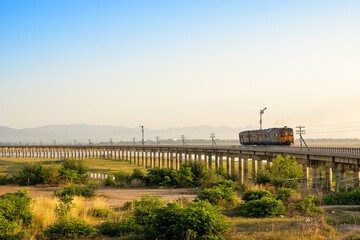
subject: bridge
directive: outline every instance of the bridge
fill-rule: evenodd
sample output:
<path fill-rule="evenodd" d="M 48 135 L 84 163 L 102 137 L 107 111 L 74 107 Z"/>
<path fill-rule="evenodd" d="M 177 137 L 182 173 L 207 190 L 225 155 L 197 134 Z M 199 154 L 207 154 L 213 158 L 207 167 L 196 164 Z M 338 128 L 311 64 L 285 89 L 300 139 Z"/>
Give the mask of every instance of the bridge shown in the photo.
<path fill-rule="evenodd" d="M 275 147 L 265 146 L 261 147 L 249 146 L 223 146 L 191 145 L 186 146 L 182 145 L 121 145 L 113 144 L 109 145 L 98 144 L 94 145 L 0 145 L 0 157 L 5 158 L 35 158 L 58 159 L 70 158 L 77 159 L 104 158 L 119 159 L 129 161 L 129 164 L 134 164 L 148 168 L 168 168 L 179 169 L 182 164 L 191 161 L 203 161 L 209 169 L 214 168 L 224 167 L 228 174 L 237 174 L 241 182 L 247 182 L 253 173 L 262 168 L 263 165 L 270 161 L 278 155 L 294 157 L 299 165 L 301 165 L 304 173 L 304 178 L 318 178 L 320 175 L 320 169 L 325 169 L 324 180 L 331 182 L 334 172 L 338 173 L 339 180 L 345 180 L 347 173 L 352 174 L 353 178 L 359 179 L 360 148 L 328 147 L 314 147 L 310 148 L 288 147 Z"/>

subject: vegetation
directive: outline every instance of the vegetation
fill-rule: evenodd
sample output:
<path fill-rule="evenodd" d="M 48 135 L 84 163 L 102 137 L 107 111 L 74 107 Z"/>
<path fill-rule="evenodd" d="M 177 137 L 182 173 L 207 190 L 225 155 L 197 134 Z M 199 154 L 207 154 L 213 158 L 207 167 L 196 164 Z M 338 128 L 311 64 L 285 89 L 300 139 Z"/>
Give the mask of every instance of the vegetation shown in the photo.
<path fill-rule="evenodd" d="M 206 188 L 202 190 L 199 192 L 197 197 L 199 200 L 206 201 L 214 205 L 219 205 L 227 207 L 233 206 L 234 204 L 238 202 L 236 197 L 235 196 L 236 185 L 233 181 L 229 180 L 221 180 L 223 181 L 218 181 L 214 183 L 214 185 L 210 188 Z"/>
<path fill-rule="evenodd" d="M 0 197 L 0 239 L 23 239 L 24 235 L 24 232 L 20 225 L 29 226 L 33 218 L 32 213 L 30 209 L 30 202 L 31 198 L 27 196 L 27 191 L 21 190 L 15 193 L 7 193 Z"/>
<path fill-rule="evenodd" d="M 288 156 L 283 157 L 278 155 L 272 162 L 272 164 L 266 164 L 263 168 L 259 170 L 255 176 L 255 183 L 260 184 L 264 184 L 269 183 L 277 188 L 284 187 L 292 188 L 296 188 L 296 181 L 288 181 L 288 179 L 294 179 L 303 177 L 303 173 L 297 164 L 295 159 Z"/>
<path fill-rule="evenodd" d="M 323 200 L 324 204 L 331 205 L 359 205 L 360 203 L 360 188 L 357 188 L 352 191 L 349 192 L 345 191 L 337 193 L 329 193 L 328 195 L 324 196 Z"/>
<path fill-rule="evenodd" d="M 187 207 L 183 208 L 177 203 L 165 203 L 158 198 L 148 195 L 143 195 L 140 201 L 133 201 L 133 207 L 130 211 L 131 217 L 127 217 L 119 221 L 112 221 L 103 223 L 99 228 L 102 234 L 112 236 L 136 236 L 141 239 L 184 239 L 188 238 L 193 239 L 224 239 L 224 235 L 230 228 L 230 223 L 221 221 L 222 216 L 214 206 L 207 202 L 201 201 L 189 203 Z"/>
<path fill-rule="evenodd" d="M 95 196 L 95 188 L 91 186 L 82 187 L 76 186 L 68 186 L 70 187 L 65 187 L 65 188 L 61 190 L 62 189 L 57 190 L 54 192 L 54 196 L 60 197 L 71 196 L 81 196 L 89 198 Z"/>

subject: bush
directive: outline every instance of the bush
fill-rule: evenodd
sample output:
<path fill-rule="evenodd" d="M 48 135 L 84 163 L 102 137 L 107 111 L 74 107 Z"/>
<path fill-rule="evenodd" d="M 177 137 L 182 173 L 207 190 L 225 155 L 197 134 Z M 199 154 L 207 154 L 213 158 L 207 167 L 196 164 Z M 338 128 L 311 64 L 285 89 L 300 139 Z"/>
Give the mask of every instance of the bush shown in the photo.
<path fill-rule="evenodd" d="M 4 216 L 0 215 L 0 240 L 19 240 L 24 238 L 24 232 L 21 231 L 19 226 L 16 223 L 5 218 Z"/>
<path fill-rule="evenodd" d="M 149 194 L 143 194 L 141 198 L 141 200 L 134 200 L 133 203 L 133 213 L 136 223 L 142 225 L 147 225 L 150 221 L 153 216 L 154 212 L 154 210 L 163 206 L 164 202 L 159 199 L 161 198 L 153 196 Z"/>
<path fill-rule="evenodd" d="M 114 212 L 110 210 L 105 208 L 93 208 L 88 211 L 88 215 L 93 217 L 100 218 L 105 218 L 110 216 L 110 215 Z"/>
<path fill-rule="evenodd" d="M 124 170 L 120 170 L 114 173 L 114 175 L 116 184 L 117 184 L 122 187 L 125 187 L 126 185 L 130 180 L 130 174 L 124 171 Z"/>
<path fill-rule="evenodd" d="M 115 182 L 112 178 L 112 177 L 109 176 L 105 179 L 104 184 L 106 186 L 115 186 Z"/>
<path fill-rule="evenodd" d="M 22 221 L 24 225 L 28 225 L 31 223 L 33 216 L 30 207 L 30 203 L 31 199 L 32 198 L 28 197 L 27 191 L 23 190 L 19 190 L 18 192 L 14 193 L 7 193 L 1 196 L 0 197 L 0 215 L 4 217 L 7 221 L 8 220 L 12 222 L 15 221 Z"/>
<path fill-rule="evenodd" d="M 114 237 L 118 236 L 131 235 L 139 234 L 143 232 L 143 227 L 139 225 L 135 222 L 135 218 L 127 217 L 123 219 L 118 221 L 110 221 L 102 223 L 98 228 L 100 231 L 100 233 L 106 236 Z"/>
<path fill-rule="evenodd" d="M 179 186 L 180 184 L 180 179 L 179 172 L 176 170 L 169 168 L 157 168 L 155 169 L 148 169 L 148 173 L 146 177 L 147 183 L 151 186 L 167 186 L 165 187 L 174 186 Z"/>
<path fill-rule="evenodd" d="M 272 162 L 272 164 L 266 164 L 262 169 L 258 171 L 255 177 L 255 183 L 259 184 L 263 184 L 270 183 L 276 187 L 276 188 L 283 187 L 296 188 L 297 184 L 293 182 L 288 181 L 288 179 L 292 179 L 301 178 L 303 175 L 302 169 L 300 169 L 295 160 L 295 158 L 291 158 L 288 156 L 282 157 L 284 156 L 277 156 Z"/>
<path fill-rule="evenodd" d="M 43 232 L 42 238 L 51 240 L 54 239 L 91 239 L 98 234 L 99 230 L 91 227 L 83 220 L 71 217 L 69 218 L 61 218 L 52 225 L 48 226 Z"/>
<path fill-rule="evenodd" d="M 61 166 L 59 170 L 59 173 L 68 181 L 76 183 L 85 183 L 88 177 L 86 173 L 88 172 L 88 169 L 83 161 L 70 159 L 65 159 L 61 164 Z"/>
<path fill-rule="evenodd" d="M 172 231 L 174 234 L 169 238 L 162 238 L 165 239 L 187 239 L 187 237 L 191 237 L 194 239 L 225 239 L 223 234 L 230 230 L 231 223 L 220 220 L 223 216 L 218 212 L 217 208 L 211 205 L 210 203 L 202 201 L 197 202 L 191 202 L 187 208 L 185 208 L 180 216 L 178 223 L 172 227 Z"/>
<path fill-rule="evenodd" d="M 69 196 L 82 196 L 88 198 L 94 197 L 95 195 L 95 189 L 92 187 L 83 187 L 71 186 L 65 188 L 61 191 L 62 190 L 58 190 L 54 191 L 54 196 L 60 197 Z"/>
<path fill-rule="evenodd" d="M 296 206 L 296 210 L 298 210 L 306 214 L 309 214 L 311 212 L 318 213 L 322 213 L 322 210 L 318 207 L 317 207 L 313 201 L 314 197 L 314 196 L 311 195 L 306 198 L 302 200 L 295 205 Z"/>
<path fill-rule="evenodd" d="M 130 180 L 137 179 L 143 181 L 145 178 L 145 173 L 140 169 L 138 168 L 134 168 L 129 180 L 132 181 Z"/>
<path fill-rule="evenodd" d="M 324 204 L 331 205 L 359 205 L 360 203 L 360 188 L 357 188 L 350 192 L 331 193 L 325 196 L 323 199 Z"/>
<path fill-rule="evenodd" d="M 47 184 L 54 183 L 58 182 L 59 176 L 58 167 L 53 165 L 48 166 L 44 166 L 41 162 L 36 164 L 29 164 L 24 166 L 21 170 L 17 172 L 14 176 L 19 185 L 26 185 Z"/>
<path fill-rule="evenodd" d="M 235 193 L 236 185 L 233 181 L 229 180 L 223 180 L 215 183 L 212 188 L 207 188 L 203 190 L 198 193 L 198 199 L 203 201 L 207 200 L 210 203 L 214 205 L 223 205 L 227 206 L 232 203 L 236 202 Z"/>
<path fill-rule="evenodd" d="M 15 181 L 13 177 L 9 175 L 0 175 L 0 185 L 5 185 L 15 183 Z"/>
<path fill-rule="evenodd" d="M 277 190 L 277 195 L 276 199 L 278 199 L 282 200 L 283 203 L 289 203 L 291 197 L 295 195 L 296 193 L 294 189 L 288 188 L 280 188 L 278 189 Z"/>
<path fill-rule="evenodd" d="M 241 215 L 248 217 L 272 217 L 281 215 L 285 213 L 285 208 L 281 200 L 277 200 L 273 198 L 269 197 L 262 197 L 261 199 L 253 200 L 247 202 L 239 207 L 238 206 L 237 212 Z"/>
<path fill-rule="evenodd" d="M 242 200 L 245 200 L 243 201 L 248 202 L 254 200 L 258 200 L 262 198 L 263 197 L 273 197 L 273 196 L 269 191 L 265 190 L 249 190 L 245 192 L 244 193 L 242 196 Z"/>

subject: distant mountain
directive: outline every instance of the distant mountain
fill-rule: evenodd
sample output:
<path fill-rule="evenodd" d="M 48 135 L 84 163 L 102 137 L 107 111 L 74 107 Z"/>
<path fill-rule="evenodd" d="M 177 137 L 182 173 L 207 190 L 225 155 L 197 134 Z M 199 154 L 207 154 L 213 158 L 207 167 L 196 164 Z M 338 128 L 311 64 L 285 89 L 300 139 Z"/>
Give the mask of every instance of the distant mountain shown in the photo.
<path fill-rule="evenodd" d="M 141 140 L 141 133 L 140 128 L 131 128 L 120 126 L 105 126 L 83 125 L 51 125 L 35 128 L 14 129 L 0 126 L 0 143 L 26 143 L 37 144 L 41 142 L 44 144 L 50 144 L 56 141 L 56 143 L 73 143 L 75 139 L 79 143 L 87 143 L 90 138 L 92 143 L 108 142 L 111 138 L 113 142 L 126 141 L 132 141 L 135 136 L 137 142 Z M 186 139 L 210 139 L 210 133 L 215 133 L 216 139 L 237 139 L 239 131 L 241 131 L 245 128 L 235 128 L 224 126 L 216 127 L 205 125 L 200 126 L 186 127 L 178 128 L 156 129 L 149 129 L 145 128 L 145 140 L 155 140 L 157 135 L 161 139 L 177 139 L 181 138 L 181 135 L 185 135 Z M 256 127 L 249 126 L 245 129 L 253 129 Z"/>

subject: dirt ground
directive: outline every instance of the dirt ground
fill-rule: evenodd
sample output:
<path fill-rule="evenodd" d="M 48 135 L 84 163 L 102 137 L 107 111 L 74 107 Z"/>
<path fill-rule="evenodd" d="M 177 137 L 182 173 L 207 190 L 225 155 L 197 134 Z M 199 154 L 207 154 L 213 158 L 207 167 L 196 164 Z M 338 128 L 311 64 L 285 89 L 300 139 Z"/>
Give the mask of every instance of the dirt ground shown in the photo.
<path fill-rule="evenodd" d="M 190 200 L 194 200 L 197 194 L 197 190 L 193 189 L 130 189 L 108 188 L 103 188 L 96 191 L 97 195 L 105 198 L 107 203 L 112 206 L 122 206 L 125 202 L 130 201 L 136 199 L 140 199 L 142 194 L 148 194 L 160 197 L 164 200 L 169 201 L 174 201 L 179 198 L 184 197 Z M 42 196 L 46 197 L 50 197 L 53 195 L 53 191 L 57 188 L 50 187 L 24 186 L 0 186 L 0 196 L 8 192 L 15 192 L 19 190 L 27 190 L 30 197 L 34 198 Z"/>

